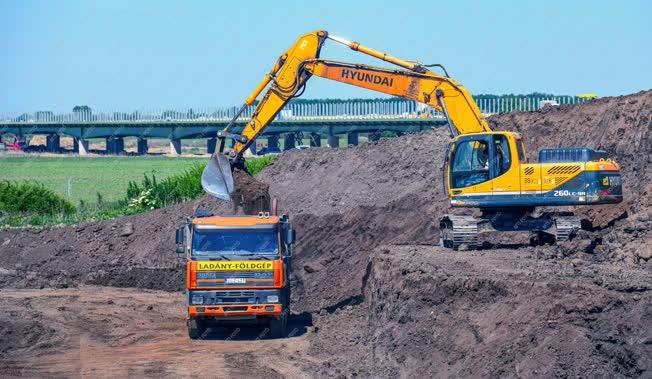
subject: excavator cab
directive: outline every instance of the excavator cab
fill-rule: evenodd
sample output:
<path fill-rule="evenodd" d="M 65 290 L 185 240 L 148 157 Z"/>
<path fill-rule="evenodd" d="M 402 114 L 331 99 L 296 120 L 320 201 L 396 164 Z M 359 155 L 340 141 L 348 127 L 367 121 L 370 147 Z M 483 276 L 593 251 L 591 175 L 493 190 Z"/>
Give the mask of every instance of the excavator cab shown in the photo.
<path fill-rule="evenodd" d="M 491 196 L 495 191 L 504 192 L 505 187 L 515 191 L 519 190 L 517 165 L 525 159 L 520 137 L 517 133 L 503 132 L 492 132 L 490 133 L 476 133 L 458 136 L 450 145 L 446 163 L 447 181 L 451 196 L 461 195 L 466 196 Z"/>

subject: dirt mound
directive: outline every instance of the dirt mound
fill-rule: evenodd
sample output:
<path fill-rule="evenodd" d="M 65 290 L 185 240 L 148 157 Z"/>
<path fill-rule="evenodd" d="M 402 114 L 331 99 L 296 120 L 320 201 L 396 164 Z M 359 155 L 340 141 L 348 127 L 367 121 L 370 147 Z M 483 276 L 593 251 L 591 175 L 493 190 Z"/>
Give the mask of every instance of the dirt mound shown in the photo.
<path fill-rule="evenodd" d="M 233 213 L 237 212 L 237 207 L 240 207 L 242 212 L 247 215 L 254 215 L 260 212 L 270 211 L 271 204 L 268 185 L 257 180 L 243 170 L 234 169 L 233 175 L 235 186 L 234 190 L 229 194 L 235 207 Z"/>
<path fill-rule="evenodd" d="M 335 149 L 329 148 L 314 148 L 306 150 L 292 150 L 284 153 L 268 167 L 258 175 L 257 179 L 269 184 L 271 195 L 283 199 L 282 205 L 294 213 L 308 213 L 312 214 L 345 213 L 358 206 L 381 207 L 411 194 L 430 200 L 438 201 L 443 198 L 441 179 L 442 156 L 448 141 L 447 133 L 442 130 L 408 135 L 398 138 L 370 142 L 359 146 Z"/>
<path fill-rule="evenodd" d="M 623 271 L 617 276 L 605 266 L 574 267 L 563 260 L 534 266 L 530 255 L 518 250 L 499 250 L 486 254 L 479 252 L 461 254 L 431 247 L 390 246 L 379 248 L 372 257 L 357 298 L 360 305 L 348 303 L 317 319 L 318 335 L 311 347 L 313 352 L 334 357 L 317 371 L 323 376 L 334 376 L 355 373 L 362 377 L 469 376 L 497 377 L 530 376 L 540 377 L 571 376 L 605 377 L 644 376 L 652 366 L 649 344 L 652 315 L 652 274 L 643 270 Z"/>
<path fill-rule="evenodd" d="M 205 198 L 200 200 L 177 205 L 146 213 L 109 221 L 87 222 L 72 226 L 37 228 L 13 228 L 0 230 L 0 258 L 1 264 L 0 283 L 1 287 L 30 288 L 64 288 L 82 283 L 126 287 L 135 287 L 177 290 L 183 287 L 183 274 L 174 251 L 174 234 L 176 228 L 199 208 L 220 212 L 231 212 L 231 205 L 221 204 L 211 199 Z"/>

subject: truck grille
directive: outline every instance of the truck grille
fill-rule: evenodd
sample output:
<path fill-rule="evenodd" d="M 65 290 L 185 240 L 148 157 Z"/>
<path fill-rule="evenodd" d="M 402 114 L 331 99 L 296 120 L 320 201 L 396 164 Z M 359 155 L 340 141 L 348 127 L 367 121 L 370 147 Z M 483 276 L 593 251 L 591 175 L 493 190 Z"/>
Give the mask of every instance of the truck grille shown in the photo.
<path fill-rule="evenodd" d="M 216 297 L 250 297 L 254 296 L 254 292 L 252 291 L 228 291 L 230 292 L 222 291 L 216 291 L 215 294 Z"/>
<path fill-rule="evenodd" d="M 273 295 L 279 297 L 280 297 L 280 290 L 256 290 L 234 291 L 230 290 L 226 291 L 222 290 L 213 290 L 203 291 L 191 291 L 188 295 L 188 303 L 191 304 L 192 299 L 198 296 L 202 297 L 201 305 L 207 306 L 224 305 L 234 306 L 248 304 L 261 304 L 266 302 L 269 296 Z"/>
<path fill-rule="evenodd" d="M 227 272 L 196 272 L 197 279 L 215 279 L 238 278 L 273 278 L 273 271 L 259 271 L 255 272 L 235 271 L 229 271 Z"/>

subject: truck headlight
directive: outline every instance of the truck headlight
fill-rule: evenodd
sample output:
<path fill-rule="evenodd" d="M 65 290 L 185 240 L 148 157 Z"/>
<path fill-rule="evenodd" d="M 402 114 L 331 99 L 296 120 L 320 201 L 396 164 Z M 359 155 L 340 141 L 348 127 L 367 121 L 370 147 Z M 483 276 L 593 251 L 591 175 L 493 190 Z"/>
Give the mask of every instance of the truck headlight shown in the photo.
<path fill-rule="evenodd" d="M 267 302 L 270 303 L 277 303 L 279 301 L 279 297 L 276 295 L 271 295 L 267 296 Z"/>
<path fill-rule="evenodd" d="M 195 305 L 199 305 L 203 304 L 203 296 L 197 295 L 193 295 L 191 301 L 192 304 Z"/>

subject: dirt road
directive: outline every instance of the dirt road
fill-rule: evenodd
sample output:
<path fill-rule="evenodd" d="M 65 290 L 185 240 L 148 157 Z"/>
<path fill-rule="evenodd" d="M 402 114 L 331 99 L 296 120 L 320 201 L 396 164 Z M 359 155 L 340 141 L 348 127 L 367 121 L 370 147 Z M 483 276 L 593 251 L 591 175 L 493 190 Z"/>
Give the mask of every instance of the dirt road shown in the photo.
<path fill-rule="evenodd" d="M 265 339 L 265 329 L 212 330 L 199 341 L 190 341 L 185 327 L 183 294 L 139 289 L 89 286 L 68 289 L 6 290 L 0 291 L 0 306 L 8 317 L 3 317 L 1 325 L 3 335 L 1 368 L 3 376 L 56 377 L 157 377 L 165 376 L 194 377 L 209 374 L 224 377 L 241 377 L 247 375 L 281 376 L 302 377 L 302 371 L 296 369 L 294 361 L 298 359 L 308 360 L 313 359 L 296 353 L 305 351 L 307 346 L 306 327 L 295 322 L 292 327 L 294 335 L 285 339 Z"/>

